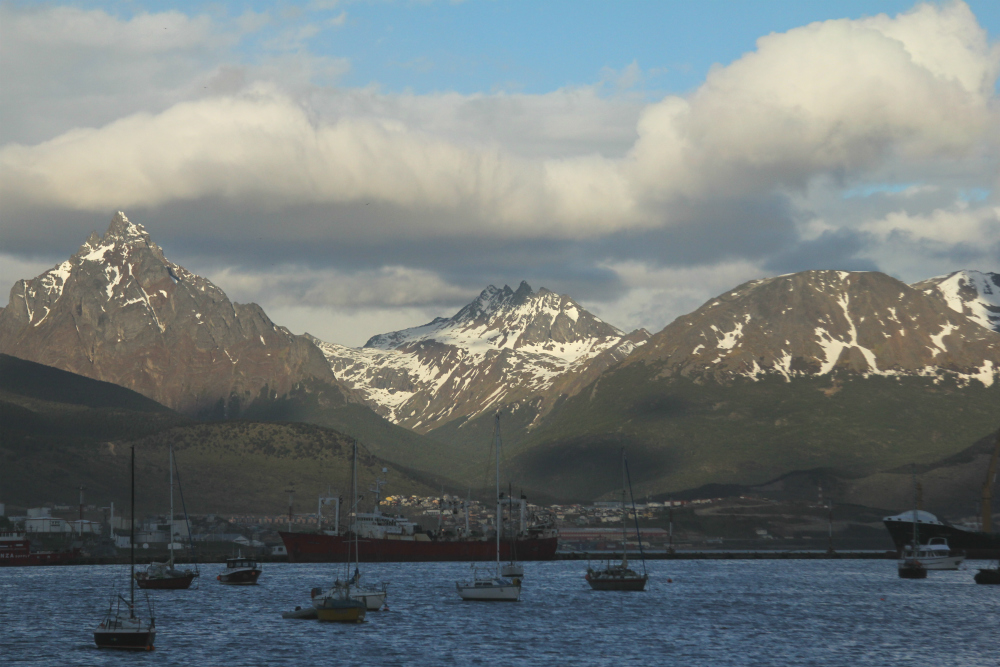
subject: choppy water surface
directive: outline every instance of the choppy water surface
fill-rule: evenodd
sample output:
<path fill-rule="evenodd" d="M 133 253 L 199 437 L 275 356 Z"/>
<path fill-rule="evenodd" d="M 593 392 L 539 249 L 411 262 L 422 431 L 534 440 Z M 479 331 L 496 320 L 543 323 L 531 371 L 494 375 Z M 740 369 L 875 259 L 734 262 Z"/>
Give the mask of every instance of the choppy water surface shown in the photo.
<path fill-rule="evenodd" d="M 308 604 L 308 589 L 327 583 L 336 570 L 328 565 L 266 564 L 258 587 L 227 587 L 214 580 L 222 565 L 206 565 L 197 591 L 152 591 L 158 631 L 154 653 L 130 654 L 95 649 L 91 637 L 116 578 L 121 583 L 127 569 L 119 566 L 0 568 L 0 663 L 34 665 L 401 665 L 837 665 L 913 665 L 995 667 L 1000 663 L 1000 587 L 973 584 L 973 570 L 931 573 L 926 581 L 899 580 L 893 561 L 660 561 L 648 563 L 651 579 L 646 593 L 593 592 L 583 579 L 585 562 L 527 563 L 522 600 L 517 603 L 472 603 L 459 600 L 453 582 L 468 575 L 468 566 L 456 563 L 367 565 L 366 578 L 390 580 L 389 612 L 370 613 L 364 625 L 345 625 L 281 619 L 279 612 Z"/>

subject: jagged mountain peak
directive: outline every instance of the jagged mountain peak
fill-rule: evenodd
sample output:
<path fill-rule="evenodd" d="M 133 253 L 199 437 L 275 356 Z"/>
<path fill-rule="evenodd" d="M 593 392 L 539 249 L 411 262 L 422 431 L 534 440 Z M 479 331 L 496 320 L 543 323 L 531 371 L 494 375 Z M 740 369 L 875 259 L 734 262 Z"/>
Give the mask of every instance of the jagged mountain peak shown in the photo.
<path fill-rule="evenodd" d="M 257 304 L 233 304 L 217 285 L 167 260 L 145 229 L 118 211 L 103 237 L 93 233 L 72 257 L 35 278 L 18 281 L 11 290 L 9 305 L 0 315 L 0 351 L 129 388 L 176 409 L 195 412 L 223 402 L 252 400 L 264 385 L 271 391 L 287 388 L 305 375 L 330 380 L 334 379 L 317 348 L 275 325 Z"/>
<path fill-rule="evenodd" d="M 537 293 L 523 280 L 516 291 L 505 285 L 502 290 L 490 285 L 475 299 L 450 318 L 438 318 L 422 326 L 374 336 L 365 343 L 365 348 L 398 349 L 421 342 L 436 341 L 476 350 L 529 348 L 533 351 L 574 359 L 589 353 L 587 341 L 623 337 L 623 332 L 604 322 L 581 307 L 571 298 L 542 288 Z"/>
<path fill-rule="evenodd" d="M 361 350 L 314 340 L 326 356 L 335 375 L 364 397 L 366 404 L 396 423 L 424 432 L 455 419 L 477 415 L 495 407 L 521 401 L 534 401 L 534 410 L 547 411 L 557 396 L 573 393 L 611 364 L 619 362 L 650 337 L 643 329 L 627 335 L 594 316 L 569 297 L 541 287 L 536 293 L 525 280 L 517 288 L 488 286 L 475 299 L 449 318 L 440 317 L 425 325 L 372 337 Z"/>

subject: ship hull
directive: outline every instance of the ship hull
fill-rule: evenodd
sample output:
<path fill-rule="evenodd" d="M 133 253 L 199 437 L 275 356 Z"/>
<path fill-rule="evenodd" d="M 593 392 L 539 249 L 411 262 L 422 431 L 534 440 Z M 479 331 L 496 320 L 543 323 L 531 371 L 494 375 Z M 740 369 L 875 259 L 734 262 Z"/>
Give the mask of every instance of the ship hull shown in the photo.
<path fill-rule="evenodd" d="M 397 562 L 488 561 L 496 560 L 496 542 L 492 540 L 415 540 L 359 538 L 356 543 L 347 537 L 321 534 L 278 532 L 287 550 L 289 562 L 346 562 L 349 548 L 353 560 L 355 545 L 359 562 Z M 556 537 L 546 538 L 525 539 L 515 540 L 514 552 L 518 561 L 554 560 L 558 541 Z M 501 542 L 500 560 L 509 560 L 511 556 L 511 543 Z"/>
<path fill-rule="evenodd" d="M 1000 534 L 993 534 L 964 530 L 950 525 L 920 522 L 918 526 L 919 541 L 924 545 L 933 537 L 944 537 L 951 549 L 965 552 L 965 557 L 969 559 L 1000 559 Z M 899 554 L 913 539 L 913 521 L 894 521 L 883 521 Z"/>
<path fill-rule="evenodd" d="M 149 578 L 145 576 L 145 573 L 136 573 L 136 582 L 140 589 L 165 590 L 175 590 L 188 589 L 194 578 L 194 574 L 190 573 L 183 576 L 175 577 Z"/>
<path fill-rule="evenodd" d="M 118 629 L 107 631 L 94 631 L 94 638 L 97 648 L 103 648 L 133 650 L 153 650 L 156 633 L 155 631 Z"/>

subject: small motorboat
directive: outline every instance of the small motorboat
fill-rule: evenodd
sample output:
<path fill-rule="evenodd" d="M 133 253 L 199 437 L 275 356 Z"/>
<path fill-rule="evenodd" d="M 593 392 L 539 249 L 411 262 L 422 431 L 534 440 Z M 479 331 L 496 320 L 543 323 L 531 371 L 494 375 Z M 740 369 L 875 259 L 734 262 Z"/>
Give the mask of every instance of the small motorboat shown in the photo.
<path fill-rule="evenodd" d="M 231 558 L 226 561 L 227 569 L 216 577 L 222 584 L 234 585 L 255 585 L 262 572 L 257 562 L 251 558 L 245 558 L 240 555 L 235 558 Z"/>
<path fill-rule="evenodd" d="M 926 570 L 958 570 L 960 565 L 965 559 L 965 553 L 961 551 L 951 550 L 945 537 L 932 537 L 927 544 L 917 545 L 915 549 L 913 543 L 903 548 L 902 559 L 918 559 Z"/>

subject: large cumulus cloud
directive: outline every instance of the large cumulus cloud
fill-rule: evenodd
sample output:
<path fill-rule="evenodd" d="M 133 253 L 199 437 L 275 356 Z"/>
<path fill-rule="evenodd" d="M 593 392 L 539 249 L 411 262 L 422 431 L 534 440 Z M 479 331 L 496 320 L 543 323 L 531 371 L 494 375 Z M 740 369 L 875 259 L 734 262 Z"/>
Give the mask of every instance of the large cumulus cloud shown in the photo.
<path fill-rule="evenodd" d="M 595 309 L 621 314 L 620 326 L 659 326 L 693 300 L 690 286 L 652 288 L 639 274 L 670 282 L 702 275 L 733 277 L 733 282 L 787 268 L 881 268 L 909 280 L 954 261 L 1000 262 L 1000 230 L 996 225 L 1000 120 L 996 91 L 1000 54 L 965 3 L 923 4 L 897 16 L 820 22 L 759 38 L 754 52 L 712 70 L 697 90 L 644 105 L 635 94 L 602 94 L 598 86 L 561 90 L 545 95 L 477 94 L 396 95 L 315 83 L 323 63 L 305 53 L 287 53 L 263 63 L 226 63 L 220 54 L 204 59 L 204 69 L 170 88 L 194 87 L 174 103 L 126 109 L 112 120 L 62 130 L 39 142 L 28 132 L 0 147 L 0 194 L 7 210 L 0 233 L 21 240 L 24 221 L 40 215 L 69 220 L 122 208 L 154 220 L 182 210 L 191 214 L 172 223 L 171 234 L 200 232 L 205 246 L 242 248 L 235 236 L 261 240 L 275 257 L 266 269 L 233 254 L 210 268 L 236 288 L 265 275 L 280 284 L 299 285 L 286 296 L 298 307 L 337 306 L 358 310 L 343 293 L 302 287 L 302 275 L 321 281 L 323 255 L 390 279 L 395 269 L 460 286 L 458 291 L 436 285 L 441 304 L 478 290 L 489 261 L 469 261 L 468 252 L 505 257 L 512 278 L 542 276 L 561 287 L 552 263 L 575 269 L 563 285 L 588 289 Z M 264 20 L 255 14 L 227 31 L 206 20 L 169 15 L 191 25 L 190 43 L 165 42 L 160 49 L 174 55 L 209 49 L 212 34 L 234 39 Z M 410 291 L 396 299 L 388 283 L 376 281 L 383 296 L 369 294 L 373 308 L 430 307 Z M 305 71 L 289 84 L 274 72 Z M 911 184 L 912 193 L 899 195 L 898 183 Z M 32 36 L 18 38 L 27 50 Z"/>

